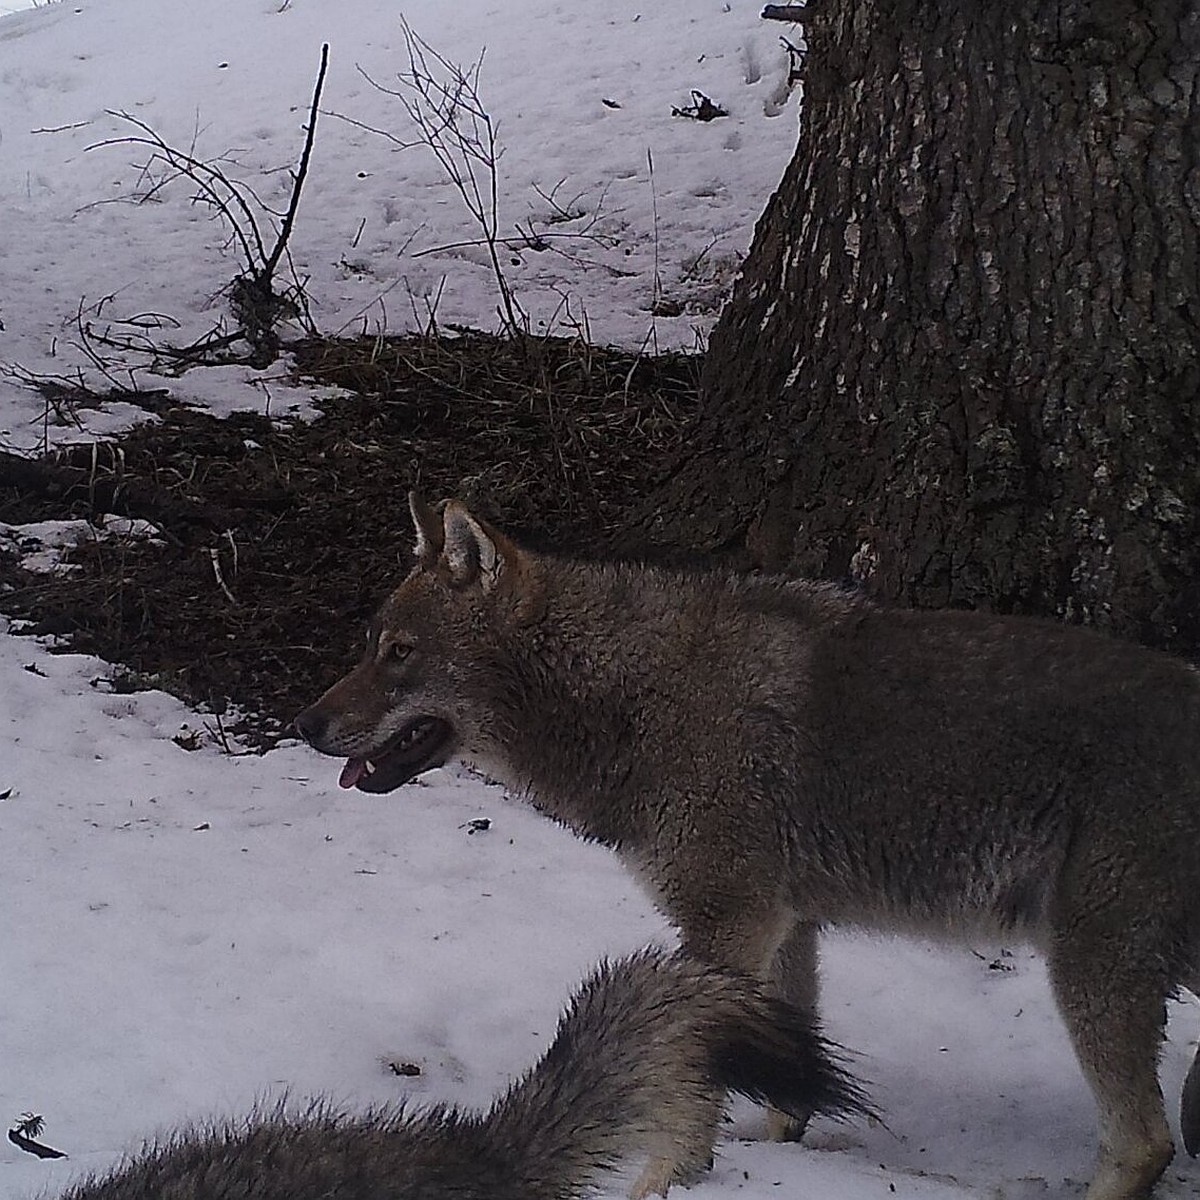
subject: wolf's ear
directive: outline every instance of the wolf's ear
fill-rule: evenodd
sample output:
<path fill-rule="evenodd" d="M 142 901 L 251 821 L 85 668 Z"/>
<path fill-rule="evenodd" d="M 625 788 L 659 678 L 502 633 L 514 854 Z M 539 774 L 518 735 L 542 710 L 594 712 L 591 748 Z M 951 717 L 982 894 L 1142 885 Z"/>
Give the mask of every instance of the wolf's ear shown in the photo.
<path fill-rule="evenodd" d="M 414 552 L 417 563 L 423 569 L 432 568 L 442 551 L 444 536 L 442 519 L 440 513 L 428 505 L 416 491 L 409 491 L 408 500 L 416 535 L 416 542 Z"/>
<path fill-rule="evenodd" d="M 453 584 L 464 586 L 478 581 L 484 592 L 489 592 L 495 587 L 505 563 L 506 540 L 484 528 L 460 502 L 450 500 L 443 511 L 443 552 Z"/>

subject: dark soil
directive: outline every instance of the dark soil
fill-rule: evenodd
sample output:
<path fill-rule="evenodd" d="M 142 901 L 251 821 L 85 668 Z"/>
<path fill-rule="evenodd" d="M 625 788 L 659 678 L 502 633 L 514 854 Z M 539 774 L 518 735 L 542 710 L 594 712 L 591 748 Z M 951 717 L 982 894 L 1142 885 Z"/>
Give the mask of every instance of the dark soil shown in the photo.
<path fill-rule="evenodd" d="M 119 513 L 147 518 L 159 528 L 165 545 L 129 539 L 105 539 L 73 553 L 75 574 L 31 575 L 0 553 L 0 611 L 29 622 L 29 633 L 61 635 L 63 646 L 116 663 L 125 686 L 156 685 L 221 714 L 231 705 L 244 715 L 231 728 L 261 745 L 271 745 L 294 715 L 354 661 L 367 617 L 406 570 L 412 537 L 405 494 L 414 486 L 430 499 L 454 494 L 519 538 L 584 555 L 606 544 L 661 479 L 695 410 L 699 360 L 690 355 L 638 356 L 561 339 L 509 340 L 472 333 L 461 337 L 308 341 L 291 347 L 302 375 L 349 390 L 312 421 L 277 421 L 247 413 L 222 420 L 187 408 L 159 408 L 159 418 L 96 450 L 89 445 L 39 462 L 0 460 L 0 523 Z"/>

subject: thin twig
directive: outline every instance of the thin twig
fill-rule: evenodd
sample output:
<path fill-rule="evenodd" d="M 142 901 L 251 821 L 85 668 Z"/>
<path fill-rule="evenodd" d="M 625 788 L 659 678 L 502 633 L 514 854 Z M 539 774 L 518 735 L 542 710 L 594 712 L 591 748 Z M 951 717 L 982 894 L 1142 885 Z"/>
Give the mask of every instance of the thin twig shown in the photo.
<path fill-rule="evenodd" d="M 272 277 L 290 238 L 303 186 L 307 175 L 314 142 L 319 103 L 328 64 L 329 45 L 325 42 L 322 46 L 320 65 L 313 96 L 304 147 L 299 161 L 289 205 L 283 220 L 275 247 L 263 263 L 261 274 L 268 280 Z"/>
<path fill-rule="evenodd" d="M 420 135 L 417 143 L 409 143 L 389 134 L 384 135 L 402 148 L 414 144 L 426 145 L 456 190 L 482 235 L 478 243 L 486 249 L 500 298 L 499 317 L 504 328 L 514 334 L 528 330 L 528 318 L 516 298 L 500 259 L 500 250 L 510 248 L 499 234 L 498 146 L 495 126 L 479 95 L 479 82 L 484 52 L 466 69 L 452 62 L 425 42 L 402 17 L 400 22 L 408 57 L 408 70 L 397 75 L 400 88 L 389 88 L 377 82 L 360 66 L 358 71 L 375 88 L 398 99 Z"/>
<path fill-rule="evenodd" d="M 253 272 L 266 260 L 265 246 L 254 213 L 237 185 L 220 169 L 189 154 L 172 147 L 144 121 L 122 110 L 107 110 L 109 115 L 126 122 L 141 130 L 143 135 L 105 139 L 87 146 L 87 151 L 119 145 L 144 145 L 156 152 L 142 169 L 145 174 L 156 160 L 166 163 L 174 173 L 155 182 L 149 194 L 155 193 L 172 179 L 183 176 L 191 180 L 200 190 L 199 199 L 213 207 L 225 220 L 240 246 L 248 271 Z"/>
<path fill-rule="evenodd" d="M 238 602 L 226 583 L 221 568 L 218 548 L 210 547 L 207 552 L 210 559 L 215 579 L 218 585 L 229 601 L 236 606 Z"/>

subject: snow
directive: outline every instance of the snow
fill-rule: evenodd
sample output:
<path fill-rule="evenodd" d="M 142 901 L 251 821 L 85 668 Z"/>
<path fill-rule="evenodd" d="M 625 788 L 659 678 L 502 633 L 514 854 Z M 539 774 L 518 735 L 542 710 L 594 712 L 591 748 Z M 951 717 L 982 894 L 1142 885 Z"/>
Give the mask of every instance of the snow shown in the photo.
<path fill-rule="evenodd" d="M 517 225 L 547 239 L 544 250 L 517 245 L 502 254 L 502 267 L 533 329 L 565 332 L 585 324 L 595 341 L 691 348 L 704 338 L 750 239 L 752 228 L 794 145 L 796 109 L 787 103 L 787 55 L 752 7 L 700 0 L 685 7 L 619 1 L 597 6 L 541 0 L 420 0 L 402 7 L 390 1 L 214 0 L 201 6 L 165 0 L 152 8 L 118 0 L 66 1 L 5 17 L 0 28 L 0 206 L 6 230 L 5 290 L 0 299 L 0 359 L 33 374 L 97 377 L 79 344 L 81 324 L 123 338 L 141 336 L 147 313 L 166 323 L 161 336 L 182 345 L 215 327 L 225 312 L 223 290 L 243 265 L 228 230 L 184 178 L 159 187 L 151 149 L 128 140 L 152 133 L 198 160 L 211 161 L 278 211 L 287 205 L 324 42 L 331 46 L 315 148 L 290 249 L 322 329 L 399 332 L 426 320 L 432 305 L 441 324 L 495 328 L 498 293 L 479 228 L 427 147 L 400 148 L 415 134 L 396 95 L 398 72 L 408 67 L 399 15 L 435 49 L 466 68 L 483 53 L 478 95 L 494 116 L 498 142 L 498 217 L 501 236 L 518 237 Z M 0 375 L 0 445 L 37 446 L 46 434 L 20 381 Z M 731 116 L 708 123 L 671 116 L 672 108 L 690 105 L 693 88 L 723 105 Z M 111 374 L 122 381 L 145 361 L 104 348 Z M 228 395 L 254 408 L 263 402 L 244 378 L 227 380 Z M 656 270 L 662 298 L 680 309 L 679 317 L 655 316 Z M 143 385 L 164 386 L 161 376 L 138 374 Z M 50 441 L 78 435 L 67 428 L 49 431 Z M 268 241 L 270 219 L 256 212 Z"/>
<path fill-rule="evenodd" d="M 262 1097 L 322 1095 L 357 1105 L 399 1098 L 482 1105 L 543 1050 L 563 1001 L 596 960 L 673 936 L 611 854 L 583 844 L 469 774 L 442 769 L 384 799 L 337 789 L 337 764 L 292 744 L 260 757 L 225 745 L 214 720 L 157 691 L 123 694 L 108 665 L 0 631 L 0 862 L 5 914 L 0 950 L 0 1120 L 44 1114 L 43 1140 L 70 1152 L 64 1161 L 38 1161 L 0 1142 L 0 1196 L 53 1196 L 82 1172 L 106 1168 L 145 1135 L 190 1118 L 241 1113 Z M 439 291 L 438 321 L 495 328 L 496 288 L 478 246 L 418 254 L 479 236 L 452 189 L 422 149 L 401 150 L 363 125 L 407 136 L 398 103 L 363 78 L 392 83 L 402 61 L 401 12 L 429 44 L 466 65 L 486 46 L 480 91 L 499 124 L 502 229 L 550 214 L 537 190 L 580 203 L 592 228 L 605 242 L 567 241 L 570 255 L 522 250 L 504 267 L 535 329 L 585 319 L 595 341 L 687 347 L 702 338 L 795 141 L 795 101 L 785 103 L 786 56 L 755 4 L 692 0 L 685 5 L 549 0 L 291 0 L 65 1 L 0 19 L 0 213 L 5 239 L 0 306 L 0 444 L 16 448 L 114 433 L 139 415 L 127 404 L 79 414 L 85 426 L 56 425 L 22 373 L 97 376 L 78 343 L 77 313 L 114 324 L 143 313 L 165 314 L 179 341 L 213 327 L 238 262 L 222 228 L 179 181 L 137 204 L 144 149 L 93 145 L 131 132 L 123 111 L 199 157 L 227 156 L 270 204 L 285 202 L 323 41 L 332 51 L 316 149 L 292 248 L 322 328 L 402 331 Z M 1035 955 L 1020 946 L 941 947 L 841 933 L 825 940 L 826 1017 L 831 1034 L 855 1050 L 888 1125 L 814 1128 L 804 1148 L 758 1142 L 762 1113 L 739 1105 L 712 1175 L 688 1197 L 997 1197 L 1074 1196 L 1091 1168 L 1095 1116 Z M 217 410 L 306 411 L 313 390 L 289 385 L 284 371 L 226 367 L 172 379 L 146 372 L 144 359 L 114 355 L 108 366 Z M 1193 1002 L 1174 1004 L 1162 1079 L 1172 1109 L 1200 1024 Z M 52 525 L 0 532 L 49 567 L 55 550 L 86 531 Z M 709 125 L 670 117 L 696 88 L 731 111 Z M 1175 1162 L 1161 1195 L 1194 1195 L 1197 1168 Z M 681 317 L 654 316 L 656 261 L 664 295 L 681 302 Z M 394 1061 L 420 1063 L 419 1077 L 396 1077 Z M 153 531 L 114 526 L 108 536 L 144 536 Z"/>

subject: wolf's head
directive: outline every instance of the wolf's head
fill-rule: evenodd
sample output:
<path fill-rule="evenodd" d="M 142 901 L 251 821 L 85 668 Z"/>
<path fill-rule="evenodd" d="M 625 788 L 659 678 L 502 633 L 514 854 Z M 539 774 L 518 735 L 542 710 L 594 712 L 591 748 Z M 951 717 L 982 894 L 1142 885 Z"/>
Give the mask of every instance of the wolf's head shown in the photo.
<path fill-rule="evenodd" d="M 453 499 L 431 507 L 413 492 L 408 498 L 416 533 L 415 568 L 383 605 L 369 627 L 365 651 L 359 664 L 295 719 L 295 728 L 317 751 L 347 758 L 339 785 L 376 793 L 387 792 L 457 755 L 476 756 L 492 745 L 487 698 L 497 685 L 494 649 L 504 627 L 527 622 L 535 588 L 531 588 L 532 558 Z"/>

